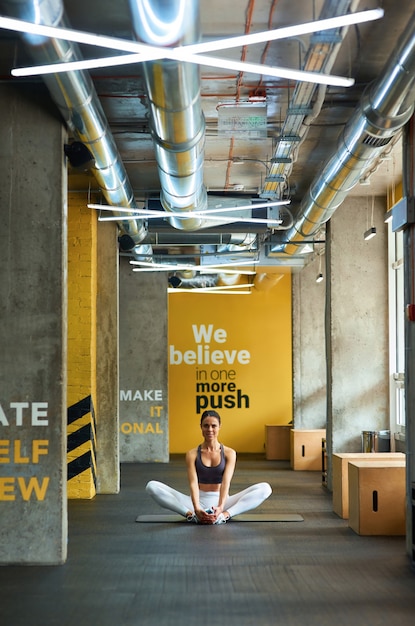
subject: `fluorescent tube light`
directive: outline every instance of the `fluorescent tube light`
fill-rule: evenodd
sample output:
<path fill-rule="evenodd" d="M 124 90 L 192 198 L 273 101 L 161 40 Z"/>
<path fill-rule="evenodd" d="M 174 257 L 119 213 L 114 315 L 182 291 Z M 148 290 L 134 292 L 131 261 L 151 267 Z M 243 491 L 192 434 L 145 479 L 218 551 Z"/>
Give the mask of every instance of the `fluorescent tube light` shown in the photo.
<path fill-rule="evenodd" d="M 187 219 L 196 218 L 211 221 L 227 223 L 233 220 L 230 216 L 220 215 L 215 215 L 236 211 L 251 210 L 257 208 L 276 206 L 283 204 L 289 204 L 290 200 L 271 203 L 261 203 L 240 207 L 224 207 L 211 209 L 207 209 L 202 211 L 177 211 L 173 212 L 165 211 L 157 211 L 145 209 L 129 209 L 113 207 L 103 207 L 98 204 L 87 204 L 88 208 L 94 209 L 128 213 L 126 217 L 115 216 L 103 217 L 98 217 L 98 221 L 111 221 L 145 219 L 159 219 L 176 218 Z M 283 220 L 275 218 L 268 218 L 236 217 L 233 221 L 267 224 L 271 226 L 277 226 L 281 224 Z"/>
<path fill-rule="evenodd" d="M 234 218 L 222 216 L 217 216 L 201 214 L 201 212 L 193 213 L 189 215 L 190 211 L 186 214 L 180 213 L 179 215 L 171 213 L 170 214 L 166 212 L 166 214 L 158 217 L 164 219 L 171 217 L 179 217 L 183 219 L 198 218 L 203 220 L 223 223 L 236 222 L 264 224 L 277 227 L 283 222 L 279 219 L 264 218 L 236 217 Z M 120 218 L 119 216 L 102 217 L 98 217 L 98 221 L 120 221 L 120 219 L 125 220 L 135 220 L 138 218 L 145 219 L 154 218 L 154 216 L 144 215 L 140 213 L 135 216 L 128 215 L 130 216 Z"/>
<path fill-rule="evenodd" d="M 202 269 L 223 267 L 236 266 L 256 265 L 259 261 L 256 259 L 249 259 L 247 260 L 241 260 L 227 261 L 223 263 L 208 264 L 204 265 L 202 264 L 198 265 L 187 263 L 176 264 L 164 263 L 157 263 L 146 261 L 130 260 L 130 264 L 151 267 L 155 265 L 185 270 L 191 269 L 196 270 Z"/>
<path fill-rule="evenodd" d="M 184 270 L 177 269 L 170 267 L 171 268 L 165 267 L 155 266 L 153 267 L 134 267 L 132 272 L 171 272 L 171 273 L 183 271 Z M 219 268 L 208 272 L 211 274 L 241 274 L 245 276 L 253 276 L 257 273 L 253 270 L 229 270 L 225 268 L 220 270 Z"/>
<path fill-rule="evenodd" d="M 133 271 L 165 271 L 169 272 L 182 271 L 192 271 L 204 273 L 219 273 L 236 274 L 253 275 L 256 273 L 254 269 L 250 270 L 236 269 L 238 270 L 227 269 L 230 267 L 235 267 L 254 266 L 259 261 L 255 260 L 241 261 L 234 261 L 221 264 L 209 265 L 176 264 L 160 263 L 154 263 L 143 261 L 137 261 L 131 260 L 130 264 L 138 267 L 133 268 Z"/>
<path fill-rule="evenodd" d="M 201 211 L 165 212 L 166 216 L 177 217 L 185 217 L 189 215 L 194 216 L 221 213 L 225 213 L 229 211 L 248 210 L 278 206 L 288 205 L 291 201 L 288 199 L 284 200 L 268 202 L 254 203 L 248 205 L 228 207 L 220 206 L 210 209 L 205 209 Z M 93 209 L 100 210 L 117 211 L 129 213 L 138 213 L 145 214 L 150 217 L 154 216 L 155 217 L 165 216 L 163 211 L 157 211 L 149 209 L 129 208 L 89 203 L 86 207 Z"/>
<path fill-rule="evenodd" d="M 194 294 L 196 293 L 200 294 L 221 295 L 249 295 L 252 293 L 250 290 L 244 291 L 218 291 L 213 288 L 196 288 L 192 289 L 174 288 L 167 288 L 168 293 L 190 293 Z"/>
<path fill-rule="evenodd" d="M 281 28 L 211 41 L 173 48 L 155 47 L 138 42 L 80 31 L 38 24 L 27 21 L 0 16 L 0 28 L 19 32 L 32 34 L 102 47 L 127 52 L 138 53 L 153 52 L 153 61 L 171 54 L 178 60 L 184 60 L 188 54 L 198 54 L 265 42 L 328 30 L 379 19 L 384 16 L 384 9 L 378 8 L 376 9 L 368 10 Z"/>
<path fill-rule="evenodd" d="M 187 54 L 186 58 L 178 59 L 182 62 L 196 63 L 200 65 L 239 72 L 245 72 L 296 81 L 301 81 L 319 84 L 342 87 L 351 87 L 356 80 L 350 78 L 325 74 L 317 72 L 310 72 L 251 63 L 214 57 Z M 151 60 L 153 55 L 142 54 L 126 55 L 62 63 L 58 63 L 12 69 L 11 74 L 16 77 L 24 77 L 100 68 L 125 65 Z M 172 54 L 163 54 L 164 58 L 171 58 Z"/>
<path fill-rule="evenodd" d="M 244 289 L 246 290 L 253 287 L 253 285 L 245 283 L 246 284 L 230 285 L 229 286 L 223 285 L 217 286 L 217 285 L 205 287 L 196 287 L 195 289 L 214 292 L 213 291 L 217 292 L 231 290 L 235 290 L 233 289 L 239 290 Z M 175 290 L 181 290 L 185 292 L 189 291 L 189 288 L 181 287 L 176 288 L 172 287 Z"/>
<path fill-rule="evenodd" d="M 233 62 L 222 59 L 198 56 L 202 53 L 268 41 L 338 28 L 381 18 L 384 14 L 383 9 L 374 9 L 288 27 L 213 41 L 172 48 L 153 47 L 142 43 L 83 32 L 37 24 L 0 16 L 0 28 L 87 44 L 134 53 L 130 55 L 111 57 L 86 61 L 75 61 L 76 65 L 69 63 L 46 65 L 28 68 L 17 68 L 11 71 L 14 76 L 22 76 L 88 69 L 95 67 L 107 67 L 111 64 L 117 65 L 168 58 L 179 61 L 190 62 L 222 68 L 268 75 L 273 76 L 339 86 L 349 86 L 355 83 L 353 79 L 329 76 L 317 73 L 310 73 L 299 70 L 291 70 L 241 62 Z"/>

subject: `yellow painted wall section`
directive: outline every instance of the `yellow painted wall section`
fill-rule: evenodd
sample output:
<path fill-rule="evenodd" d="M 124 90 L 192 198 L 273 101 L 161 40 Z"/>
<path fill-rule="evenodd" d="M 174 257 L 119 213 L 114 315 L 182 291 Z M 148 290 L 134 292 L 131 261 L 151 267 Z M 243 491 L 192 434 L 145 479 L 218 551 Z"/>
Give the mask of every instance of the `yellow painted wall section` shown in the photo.
<path fill-rule="evenodd" d="M 403 187 L 402 182 L 399 182 L 398 184 L 388 189 L 387 200 L 387 208 L 388 210 L 392 208 L 396 203 L 402 199 L 403 195 Z"/>
<path fill-rule="evenodd" d="M 68 428 L 68 437 L 76 437 L 76 428 L 82 429 L 89 423 L 90 439 L 68 453 L 68 462 L 73 464 L 78 455 L 80 463 L 79 472 L 68 481 L 68 498 L 91 498 L 96 494 L 95 465 L 95 433 L 93 409 L 93 400 L 96 390 L 96 310 L 97 288 L 97 214 L 86 207 L 87 197 L 80 194 L 69 194 L 68 203 L 68 387 L 67 391 L 68 407 L 73 407 L 86 401 L 88 405 L 83 411 L 82 418 L 71 422 Z M 81 464 L 89 459 L 87 467 Z M 91 454 L 86 454 L 87 447 Z"/>
<path fill-rule="evenodd" d="M 286 273 L 272 289 L 264 291 L 253 289 L 252 294 L 246 296 L 187 293 L 169 294 L 169 436 L 171 453 L 183 453 L 197 444 L 201 439 L 199 423 L 201 414 L 205 408 L 215 408 L 222 417 L 221 441 L 240 452 L 251 453 L 264 453 L 265 424 L 288 424 L 292 418 L 292 352 L 291 329 L 291 275 Z"/>

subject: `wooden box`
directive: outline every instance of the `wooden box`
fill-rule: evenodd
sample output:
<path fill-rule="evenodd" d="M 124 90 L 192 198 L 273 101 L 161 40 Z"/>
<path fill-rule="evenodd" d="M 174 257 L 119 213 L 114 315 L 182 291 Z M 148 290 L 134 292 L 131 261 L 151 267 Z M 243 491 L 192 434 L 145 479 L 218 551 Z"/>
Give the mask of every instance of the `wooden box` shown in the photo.
<path fill-rule="evenodd" d="M 405 454 L 401 453 L 394 453 L 387 452 L 383 453 L 337 453 L 332 455 L 332 476 L 333 498 L 333 511 L 340 517 L 347 520 L 349 516 L 349 498 L 348 475 L 348 463 L 361 460 L 375 462 L 380 460 L 387 462 L 390 460 L 398 460 L 405 461 Z"/>
<path fill-rule="evenodd" d="M 349 527 L 359 535 L 405 535 L 406 530 L 405 515 L 406 488 L 405 469 L 405 462 L 397 460 L 385 462 L 380 461 L 356 461 L 348 463 L 349 483 Z"/>
<path fill-rule="evenodd" d="M 323 466 L 322 457 L 322 441 L 326 435 L 326 429 L 320 429 L 308 430 L 304 429 L 291 429 L 290 434 L 290 455 L 291 469 L 298 470 L 321 471 Z"/>
<path fill-rule="evenodd" d="M 290 460 L 290 436 L 291 426 L 287 425 L 265 425 L 265 452 L 267 460 Z"/>

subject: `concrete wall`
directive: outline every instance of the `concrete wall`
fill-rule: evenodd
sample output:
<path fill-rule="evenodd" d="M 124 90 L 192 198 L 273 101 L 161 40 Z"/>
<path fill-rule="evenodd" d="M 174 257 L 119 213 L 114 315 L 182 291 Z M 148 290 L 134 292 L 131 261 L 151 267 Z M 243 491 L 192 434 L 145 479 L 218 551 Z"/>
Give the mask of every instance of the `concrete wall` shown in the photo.
<path fill-rule="evenodd" d="M 134 273 L 127 257 L 120 257 L 120 335 L 119 340 L 120 364 L 120 462 L 165 462 L 169 460 L 167 373 L 167 278 L 165 273 Z"/>
<path fill-rule="evenodd" d="M 35 95 L 32 89 L 10 87 L 3 84 L 0 88 L 0 209 L 2 217 L 0 232 L 0 340 L 1 350 L 0 373 L 0 564 L 59 564 L 65 561 L 67 550 L 66 457 L 66 197 L 67 183 L 63 152 L 65 137 L 61 122 L 52 111 L 49 98 Z"/>

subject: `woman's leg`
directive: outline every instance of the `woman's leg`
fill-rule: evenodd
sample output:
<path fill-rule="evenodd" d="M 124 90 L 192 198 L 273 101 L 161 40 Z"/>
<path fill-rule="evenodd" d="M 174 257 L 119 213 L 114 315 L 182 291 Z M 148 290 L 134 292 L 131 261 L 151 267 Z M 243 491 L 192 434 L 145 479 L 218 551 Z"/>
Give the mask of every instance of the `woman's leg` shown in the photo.
<path fill-rule="evenodd" d="M 158 481 L 152 480 L 146 485 L 146 492 L 162 507 L 175 512 L 186 517 L 189 512 L 193 513 L 193 505 L 190 497 Z"/>
<path fill-rule="evenodd" d="M 266 499 L 271 495 L 272 490 L 269 484 L 264 482 L 253 485 L 240 492 L 228 497 L 225 504 L 225 512 L 229 513 L 230 517 L 233 517 L 237 515 L 253 509 L 259 506 Z"/>

